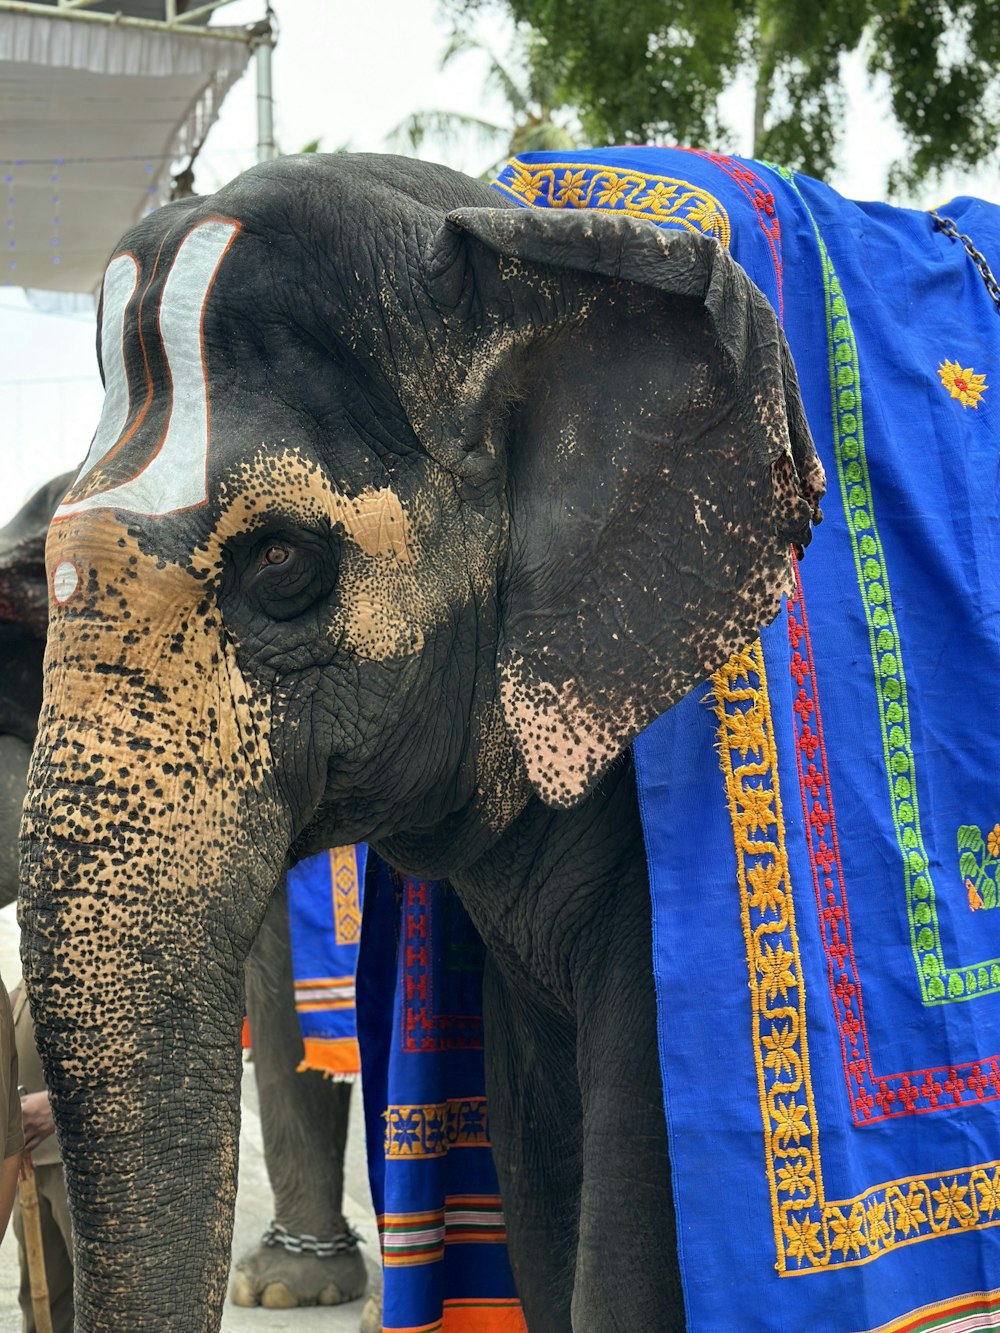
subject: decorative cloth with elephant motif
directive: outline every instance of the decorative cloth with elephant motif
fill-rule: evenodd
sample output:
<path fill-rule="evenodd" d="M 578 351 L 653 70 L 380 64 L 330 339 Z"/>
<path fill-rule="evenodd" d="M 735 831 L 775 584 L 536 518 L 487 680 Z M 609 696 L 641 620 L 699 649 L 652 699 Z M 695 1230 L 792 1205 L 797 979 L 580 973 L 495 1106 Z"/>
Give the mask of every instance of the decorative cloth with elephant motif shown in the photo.
<path fill-rule="evenodd" d="M 595 208 L 716 236 L 761 288 L 782 319 L 829 484 L 825 515 L 783 615 L 727 666 L 645 732 L 634 745 L 652 890 L 661 1059 L 688 1327 L 695 1333 L 846 1333 L 1000 1328 L 1000 932 L 1000 752 L 995 695 L 1000 666 L 1000 524 L 998 516 L 1000 313 L 972 256 L 924 213 L 846 201 L 821 184 L 759 163 L 687 150 L 628 148 L 522 156 L 503 169 L 495 186 L 526 207 Z M 480 1323 L 462 1299 L 500 1289 L 503 1247 L 492 1246 L 490 1270 L 458 1267 L 468 1197 L 496 1191 L 482 1182 L 487 1138 L 478 1061 L 456 1072 L 463 1052 L 430 1012 L 473 1017 L 478 991 L 471 971 L 458 1009 L 420 993 L 439 899 L 382 883 L 365 917 L 365 941 L 402 929 L 398 957 L 358 987 L 397 984 L 393 1036 L 377 1023 L 362 1046 L 376 1194 L 386 1212 L 386 1328 L 472 1332 L 506 1325 Z M 1000 209 L 962 197 L 943 209 L 1000 274 Z M 429 1045 L 406 1046 L 412 1015 L 430 1016 Z"/>

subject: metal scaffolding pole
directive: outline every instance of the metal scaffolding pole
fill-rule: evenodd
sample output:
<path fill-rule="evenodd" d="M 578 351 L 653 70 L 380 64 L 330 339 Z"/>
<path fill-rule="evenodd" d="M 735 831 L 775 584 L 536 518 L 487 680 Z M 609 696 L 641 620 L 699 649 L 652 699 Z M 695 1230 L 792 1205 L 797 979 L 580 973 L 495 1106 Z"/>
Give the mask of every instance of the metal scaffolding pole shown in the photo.
<path fill-rule="evenodd" d="M 273 14 L 269 4 L 266 18 L 251 28 L 251 50 L 255 53 L 257 86 L 258 161 L 262 162 L 272 160 L 278 156 L 274 137 L 273 114 L 272 53 L 275 42 L 275 33 L 272 21 Z"/>

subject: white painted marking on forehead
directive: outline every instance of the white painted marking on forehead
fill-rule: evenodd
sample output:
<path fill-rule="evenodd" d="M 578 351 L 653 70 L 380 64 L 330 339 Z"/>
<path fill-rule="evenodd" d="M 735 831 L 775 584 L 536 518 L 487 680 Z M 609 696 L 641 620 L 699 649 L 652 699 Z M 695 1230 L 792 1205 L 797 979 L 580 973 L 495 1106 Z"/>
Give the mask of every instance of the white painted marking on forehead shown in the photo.
<path fill-rule="evenodd" d="M 239 223 L 216 219 L 199 223 L 181 243 L 164 285 L 158 317 L 159 329 L 171 379 L 171 402 L 166 433 L 159 449 L 139 475 L 109 489 L 59 507 L 57 519 L 86 510 L 116 508 L 154 517 L 196 506 L 207 500 L 207 458 L 210 432 L 208 388 L 203 355 L 203 322 L 206 303 L 222 259 L 239 229 Z"/>
<path fill-rule="evenodd" d="M 79 572 L 74 564 L 69 561 L 62 561 L 56 567 L 53 574 L 52 587 L 55 600 L 61 604 L 67 602 L 76 591 L 80 580 Z"/>
<path fill-rule="evenodd" d="M 119 440 L 128 419 L 130 403 L 129 385 L 125 367 L 123 334 L 126 308 L 137 288 L 139 280 L 139 266 L 131 254 L 122 254 L 111 260 L 104 277 L 101 340 L 101 355 L 105 385 L 105 396 L 97 431 L 76 481 L 85 477 Z"/>

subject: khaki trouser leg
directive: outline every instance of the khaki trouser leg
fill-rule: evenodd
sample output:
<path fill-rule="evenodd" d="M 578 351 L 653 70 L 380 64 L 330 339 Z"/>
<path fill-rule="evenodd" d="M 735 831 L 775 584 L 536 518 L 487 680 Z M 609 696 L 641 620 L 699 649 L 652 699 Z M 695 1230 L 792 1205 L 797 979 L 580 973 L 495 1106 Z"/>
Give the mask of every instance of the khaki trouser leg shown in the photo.
<path fill-rule="evenodd" d="M 53 1333 L 73 1333 L 74 1314 L 73 1299 L 72 1234 L 66 1189 L 62 1165 L 35 1166 L 43 1246 L 52 1318 Z M 36 1333 L 24 1242 L 23 1223 L 20 1205 L 16 1202 L 13 1215 L 13 1225 L 18 1244 L 20 1275 L 19 1302 L 22 1313 L 22 1333 Z"/>

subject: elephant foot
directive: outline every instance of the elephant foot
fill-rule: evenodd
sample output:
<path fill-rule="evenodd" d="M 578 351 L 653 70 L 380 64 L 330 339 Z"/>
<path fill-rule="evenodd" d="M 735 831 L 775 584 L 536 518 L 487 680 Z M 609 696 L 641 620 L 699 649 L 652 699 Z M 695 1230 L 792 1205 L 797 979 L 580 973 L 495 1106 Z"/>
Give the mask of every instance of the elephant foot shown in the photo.
<path fill-rule="evenodd" d="M 377 1291 L 370 1295 L 363 1309 L 358 1333 L 382 1333 L 383 1291 Z"/>
<path fill-rule="evenodd" d="M 261 1244 L 244 1254 L 235 1265 L 230 1282 L 229 1299 L 235 1306 L 280 1309 L 313 1306 L 332 1306 L 357 1299 L 364 1295 L 367 1285 L 367 1274 L 364 1262 L 355 1244 L 339 1252 L 328 1255 L 291 1251 L 265 1238 Z M 381 1330 L 380 1317 L 378 1324 L 371 1326 Z"/>

